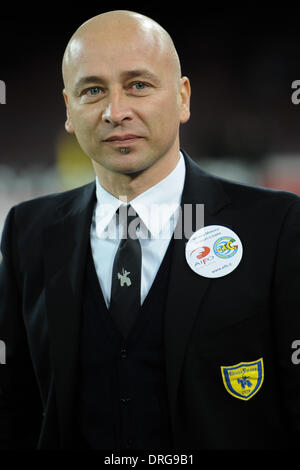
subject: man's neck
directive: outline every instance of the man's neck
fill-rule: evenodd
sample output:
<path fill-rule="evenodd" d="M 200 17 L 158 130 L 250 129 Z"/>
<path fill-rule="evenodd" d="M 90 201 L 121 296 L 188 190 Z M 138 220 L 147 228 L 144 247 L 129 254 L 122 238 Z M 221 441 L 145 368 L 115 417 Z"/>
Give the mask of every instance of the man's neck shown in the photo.
<path fill-rule="evenodd" d="M 175 169 L 180 157 L 179 150 L 177 155 L 165 162 L 161 159 L 156 162 L 145 170 L 138 173 L 132 174 L 117 173 L 108 170 L 98 163 L 94 161 L 92 162 L 97 177 L 102 187 L 118 199 L 124 199 L 129 202 L 165 178 Z"/>

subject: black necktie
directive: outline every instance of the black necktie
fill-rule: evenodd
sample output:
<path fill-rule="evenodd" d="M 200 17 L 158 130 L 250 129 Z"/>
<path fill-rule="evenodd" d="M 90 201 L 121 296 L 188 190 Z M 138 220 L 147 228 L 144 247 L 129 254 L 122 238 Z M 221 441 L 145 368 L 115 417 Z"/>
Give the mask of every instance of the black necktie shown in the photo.
<path fill-rule="evenodd" d="M 119 225 L 124 227 L 123 237 L 120 242 L 114 261 L 113 267 L 110 306 L 109 310 L 116 324 L 125 338 L 128 334 L 132 326 L 140 307 L 141 271 L 141 246 L 136 234 L 136 228 L 140 221 L 137 215 L 129 204 L 128 206 L 121 206 L 118 211 L 119 215 Z"/>

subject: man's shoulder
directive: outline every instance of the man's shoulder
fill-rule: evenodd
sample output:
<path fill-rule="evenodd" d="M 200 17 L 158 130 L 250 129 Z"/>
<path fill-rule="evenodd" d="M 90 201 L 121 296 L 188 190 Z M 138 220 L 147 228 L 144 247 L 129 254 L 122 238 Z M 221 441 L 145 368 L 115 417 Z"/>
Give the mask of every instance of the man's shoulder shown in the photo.
<path fill-rule="evenodd" d="M 95 187 L 95 181 L 73 189 L 72 189 L 38 197 L 28 200 L 19 203 L 13 207 L 15 214 L 16 220 L 21 223 L 29 219 L 34 218 L 37 222 L 41 222 L 44 220 L 49 222 L 56 218 L 61 208 L 65 213 L 69 210 L 79 209 L 85 198 L 91 195 Z"/>

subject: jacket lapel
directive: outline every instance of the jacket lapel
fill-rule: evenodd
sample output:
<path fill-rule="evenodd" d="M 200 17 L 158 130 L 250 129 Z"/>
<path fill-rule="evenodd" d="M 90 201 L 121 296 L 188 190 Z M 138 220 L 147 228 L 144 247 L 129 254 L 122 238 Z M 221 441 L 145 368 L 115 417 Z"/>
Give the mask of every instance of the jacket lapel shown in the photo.
<path fill-rule="evenodd" d="M 95 183 L 91 183 L 78 192 L 72 200 L 66 200 L 58 210 L 56 222 L 44 230 L 44 264 L 46 289 L 45 294 L 49 328 L 50 346 L 50 354 L 54 371 L 58 417 L 61 434 L 61 444 L 67 447 L 71 438 L 70 428 L 72 412 L 74 390 L 76 389 L 76 369 L 79 340 L 80 316 L 82 291 L 86 254 L 95 199 Z"/>
<path fill-rule="evenodd" d="M 167 379 L 170 414 L 174 429 L 176 404 L 180 375 L 183 366 L 184 356 L 190 334 L 199 313 L 199 307 L 210 283 L 211 279 L 200 276 L 191 270 L 185 259 L 185 247 L 188 240 L 184 235 L 184 229 L 182 238 L 175 238 L 173 252 L 165 314 L 165 334 Z M 221 209 L 230 202 L 218 180 L 204 172 L 184 153 L 186 168 L 186 175 L 182 198 L 181 207 L 182 214 L 185 214 L 187 204 L 192 209 L 193 221 L 196 220 L 196 204 L 204 204 L 204 225 L 220 225 L 217 214 Z M 193 232 L 203 227 L 203 218 L 200 226 L 193 225 Z"/>

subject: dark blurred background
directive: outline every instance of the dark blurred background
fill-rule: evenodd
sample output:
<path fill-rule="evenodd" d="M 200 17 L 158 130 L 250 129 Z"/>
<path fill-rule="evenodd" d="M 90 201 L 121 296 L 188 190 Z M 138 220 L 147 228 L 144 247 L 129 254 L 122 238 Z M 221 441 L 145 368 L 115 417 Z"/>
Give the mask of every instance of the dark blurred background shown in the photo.
<path fill-rule="evenodd" d="M 300 13 L 294 6 L 276 7 L 263 7 L 259 4 L 237 8 L 212 6 L 202 3 L 185 4 L 175 3 L 171 6 L 141 8 L 139 4 L 119 4 L 111 2 L 104 8 L 80 4 L 58 7 L 49 3 L 28 5 L 21 8 L 13 4 L 0 12 L 0 79 L 6 83 L 6 105 L 0 105 L 0 233 L 5 215 L 11 206 L 17 202 L 44 194 L 69 189 L 93 179 L 89 158 L 83 155 L 74 138 L 67 135 L 64 129 L 65 111 L 62 95 L 61 61 L 67 42 L 78 26 L 89 18 L 105 11 L 117 9 L 128 9 L 150 16 L 168 30 L 173 38 L 182 63 L 182 72 L 190 78 L 192 87 L 191 119 L 181 129 L 181 145 L 204 169 L 231 179 L 247 183 L 289 190 L 300 194 L 300 106 L 292 103 L 292 82 L 300 78 Z"/>

